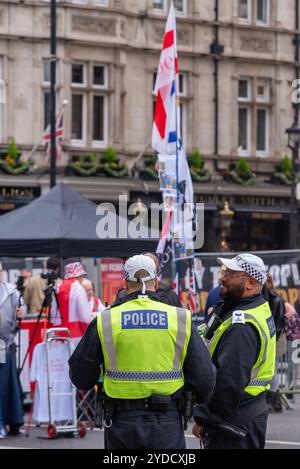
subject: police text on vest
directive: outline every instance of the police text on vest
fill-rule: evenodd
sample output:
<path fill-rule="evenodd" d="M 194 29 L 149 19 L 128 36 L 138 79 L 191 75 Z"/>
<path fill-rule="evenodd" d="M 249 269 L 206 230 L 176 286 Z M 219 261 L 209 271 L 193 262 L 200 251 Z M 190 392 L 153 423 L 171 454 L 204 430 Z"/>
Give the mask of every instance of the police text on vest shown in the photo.
<path fill-rule="evenodd" d="M 166 311 L 146 310 L 137 310 L 131 311 L 122 312 L 122 329 L 168 329 L 168 316 Z"/>

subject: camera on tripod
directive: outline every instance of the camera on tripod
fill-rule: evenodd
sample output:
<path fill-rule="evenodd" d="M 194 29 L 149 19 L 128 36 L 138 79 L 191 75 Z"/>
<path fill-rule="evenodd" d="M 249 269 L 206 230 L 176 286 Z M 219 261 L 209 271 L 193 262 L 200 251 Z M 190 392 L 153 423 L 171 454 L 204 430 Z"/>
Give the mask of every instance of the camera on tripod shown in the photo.
<path fill-rule="evenodd" d="M 58 274 L 54 271 L 49 271 L 49 272 L 41 274 L 41 278 L 47 280 L 47 286 L 54 286 L 56 281 L 58 278 Z"/>
<path fill-rule="evenodd" d="M 25 277 L 21 276 L 20 276 L 19 276 L 17 280 L 16 285 L 17 290 L 21 293 L 21 295 L 22 297 L 25 289 L 24 283 L 25 279 Z"/>

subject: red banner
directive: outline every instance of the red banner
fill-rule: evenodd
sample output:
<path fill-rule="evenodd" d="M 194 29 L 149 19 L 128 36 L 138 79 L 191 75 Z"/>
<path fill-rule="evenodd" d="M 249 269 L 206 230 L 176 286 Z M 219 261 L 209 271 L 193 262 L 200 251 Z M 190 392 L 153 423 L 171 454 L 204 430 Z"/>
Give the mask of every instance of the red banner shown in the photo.
<path fill-rule="evenodd" d="M 101 287 L 102 295 L 101 299 L 104 304 L 112 305 L 115 300 L 117 292 L 124 287 L 123 271 L 124 263 L 123 259 L 113 258 L 103 258 L 101 261 Z"/>

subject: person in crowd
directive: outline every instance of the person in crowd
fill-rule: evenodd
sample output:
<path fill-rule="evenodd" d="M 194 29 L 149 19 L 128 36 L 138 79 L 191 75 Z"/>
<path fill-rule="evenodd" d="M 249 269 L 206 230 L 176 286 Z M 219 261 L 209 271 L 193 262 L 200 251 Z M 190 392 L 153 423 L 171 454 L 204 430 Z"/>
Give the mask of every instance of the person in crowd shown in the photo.
<path fill-rule="evenodd" d="M 212 318 L 203 336 L 207 340 L 210 353 L 217 370 L 216 385 L 208 404 L 195 407 L 194 412 L 195 423 L 194 434 L 199 438 L 204 438 L 205 446 L 210 449 L 262 449 L 265 445 L 268 411 L 265 395 L 270 388 L 270 384 L 274 376 L 276 353 L 276 329 L 269 305 L 262 296 L 262 290 L 267 278 L 266 268 L 261 258 L 250 254 L 241 254 L 232 259 L 219 258 L 218 262 L 226 268 L 222 272 L 220 294 L 224 301 L 218 305 L 214 310 Z"/>
<path fill-rule="evenodd" d="M 95 291 L 93 283 L 89 280 L 87 279 L 83 279 L 82 284 L 86 292 L 90 307 L 91 310 L 93 314 L 101 313 L 105 308 L 100 299 L 95 295 Z"/>
<path fill-rule="evenodd" d="M 126 283 L 127 299 L 123 304 L 103 311 L 89 326 L 84 336 L 69 360 L 71 380 L 78 389 L 85 390 L 91 389 L 98 382 L 100 366 L 104 365 L 103 385 L 104 395 L 104 415 L 107 426 L 105 430 L 105 449 L 185 449 L 185 441 L 180 412 L 180 405 L 183 388 L 194 392 L 201 403 L 205 402 L 213 389 L 215 372 L 208 352 L 191 321 L 191 312 L 183 308 L 177 308 L 157 301 L 155 292 L 158 284 L 155 262 L 151 257 L 141 255 L 130 258 L 125 264 L 124 273 Z"/>
<path fill-rule="evenodd" d="M 21 270 L 21 276 L 23 277 L 24 281 L 24 287 L 26 287 L 27 286 L 29 282 L 32 277 L 32 271 L 29 269 L 26 268 Z"/>
<path fill-rule="evenodd" d="M 75 343 L 80 339 L 86 330 L 89 323 L 94 318 L 94 314 L 91 311 L 86 292 L 82 285 L 82 283 L 86 275 L 86 272 L 80 262 L 71 262 L 65 266 L 65 272 L 64 279 L 61 284 L 57 287 L 58 306 L 56 301 L 52 300 L 51 313 L 51 322 L 56 326 L 64 327 L 68 328 Z"/>
<path fill-rule="evenodd" d="M 272 276 L 268 272 L 267 277 L 267 281 L 263 289 L 262 296 L 268 301 L 276 327 L 276 365 L 274 378 L 270 386 L 270 389 L 267 393 L 267 402 L 269 405 L 269 411 L 278 413 L 282 413 L 283 409 L 279 389 L 279 381 L 277 371 L 280 357 L 287 351 L 287 344 L 285 332 L 285 307 L 283 299 L 276 293 Z"/>
<path fill-rule="evenodd" d="M 182 305 L 178 295 L 174 291 L 171 286 L 161 281 L 159 281 L 155 293 L 156 300 L 169 305 L 177 307 L 182 307 Z M 115 301 L 114 306 L 117 306 L 121 304 L 126 300 L 128 295 L 126 289 L 121 289 L 118 293 Z M 157 271 L 157 275 L 159 276 L 160 270 L 160 266 L 159 261 L 157 257 L 154 253 L 146 253 L 143 255 L 150 257 L 154 262 L 156 266 Z"/>
<path fill-rule="evenodd" d="M 25 286 L 24 297 L 24 301 L 28 309 L 28 314 L 39 315 L 45 296 L 45 290 L 47 286 L 47 280 L 42 278 L 40 274 L 31 278 Z M 60 269 L 60 260 L 55 257 L 51 257 L 46 260 L 45 266 L 44 273 L 52 273 L 52 272 L 58 276 Z M 59 283 L 57 280 L 57 286 Z"/>
<path fill-rule="evenodd" d="M 18 382 L 16 364 L 16 346 L 15 339 L 18 329 L 18 319 L 22 319 L 25 314 L 25 308 L 20 299 L 20 294 L 13 285 L 3 280 L 3 268 L 0 262 L 0 347 L 2 351 L 1 355 L 0 372 L 0 406 L 2 414 L 2 438 L 7 433 L 4 427 L 9 426 L 9 434 L 16 435 L 20 433 L 20 427 L 24 424 L 21 400 L 20 386 Z"/>
<path fill-rule="evenodd" d="M 218 286 L 214 288 L 209 292 L 206 303 L 205 308 L 204 316 L 205 318 L 205 322 L 208 322 L 211 314 L 214 308 L 218 303 L 222 301 L 222 299 L 220 295 L 220 290 L 221 288 L 219 284 Z"/>

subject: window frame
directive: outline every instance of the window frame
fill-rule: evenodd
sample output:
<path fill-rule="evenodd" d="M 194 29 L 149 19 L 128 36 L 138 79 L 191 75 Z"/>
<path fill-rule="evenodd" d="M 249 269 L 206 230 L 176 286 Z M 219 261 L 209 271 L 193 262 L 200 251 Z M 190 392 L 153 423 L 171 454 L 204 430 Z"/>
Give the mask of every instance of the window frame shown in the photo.
<path fill-rule="evenodd" d="M 88 87 L 88 79 L 87 81 L 88 75 L 87 71 L 88 67 L 87 63 L 83 62 L 75 62 L 71 64 L 71 88 L 83 89 L 87 89 Z M 73 65 L 82 65 L 83 67 L 83 83 L 76 83 L 72 81 L 73 67 Z"/>
<path fill-rule="evenodd" d="M 237 5 L 237 16 L 240 23 L 245 24 L 250 24 L 252 19 L 252 0 L 247 0 L 247 18 L 240 17 L 239 14 L 239 10 L 240 0 L 238 0 Z"/>
<path fill-rule="evenodd" d="M 270 1 L 268 0 L 263 0 L 266 4 L 266 21 L 259 20 L 258 17 L 258 0 L 256 0 L 256 14 L 255 19 L 256 25 L 261 26 L 268 26 L 270 23 L 270 13 L 271 15 L 270 8 Z"/>
<path fill-rule="evenodd" d="M 108 100 L 108 95 L 104 93 L 93 93 L 92 96 L 92 137 L 91 135 L 92 141 L 92 147 L 95 148 L 106 148 L 108 143 L 108 121 L 109 117 Z M 94 97 L 98 97 L 96 96 L 100 96 L 104 98 L 103 107 L 104 105 L 103 117 L 104 115 L 103 122 L 103 134 L 104 138 L 102 142 L 102 140 L 94 140 L 93 132 L 94 124 Z"/>
<path fill-rule="evenodd" d="M 251 87 L 252 83 L 251 84 L 251 79 L 249 78 L 240 77 L 238 80 L 238 84 L 239 83 L 242 81 L 247 82 L 247 90 L 248 94 L 247 97 L 242 97 L 238 95 L 238 102 L 245 103 L 250 103 L 252 98 L 252 91 Z"/>
<path fill-rule="evenodd" d="M 269 153 L 269 149 L 270 125 L 270 111 L 268 107 L 264 106 L 258 105 L 255 109 L 256 132 L 256 144 L 255 153 L 257 157 L 263 158 L 267 157 Z M 258 121 L 257 117 L 259 109 L 265 111 L 265 147 L 266 147 L 264 151 L 260 150 L 257 149 L 258 144 L 257 139 L 257 131 L 258 125 L 257 121 Z"/>
<path fill-rule="evenodd" d="M 250 105 L 246 105 L 246 103 L 240 103 L 242 104 L 238 106 L 238 141 L 239 139 L 239 111 L 244 108 L 247 112 L 247 123 L 246 127 L 247 137 L 247 148 L 242 150 L 241 148 L 240 150 L 238 145 L 238 156 L 241 157 L 249 157 L 251 153 L 251 141 L 252 137 L 251 118 L 251 109 Z M 239 142 L 237 142 L 238 144 L 239 146 Z"/>
<path fill-rule="evenodd" d="M 85 147 L 87 143 L 87 92 L 82 91 L 81 93 L 80 90 L 72 89 L 71 92 L 71 145 L 75 147 Z M 72 127 L 73 105 L 73 95 L 80 95 L 83 97 L 82 104 L 82 129 L 81 127 L 82 135 L 82 139 L 76 139 L 72 138 Z"/>
<path fill-rule="evenodd" d="M 183 6 L 183 10 L 182 12 L 176 9 L 175 5 L 174 3 L 175 10 L 177 15 L 181 17 L 186 17 L 187 15 L 187 0 L 182 0 Z"/>
<path fill-rule="evenodd" d="M 108 79 L 108 66 L 107 64 L 97 63 L 93 63 L 92 66 L 92 88 L 98 90 L 103 90 L 108 89 L 109 84 Z M 103 85 L 99 85 L 94 83 L 94 68 L 98 66 L 99 67 L 103 67 L 104 69 L 104 83 Z"/>
<path fill-rule="evenodd" d="M 4 77 L 4 60 L 3 56 L 0 56 L 0 83 L 1 89 L 0 110 L 0 141 L 1 143 L 4 137 L 4 111 L 5 105 L 7 101 L 6 90 L 6 83 Z"/>

